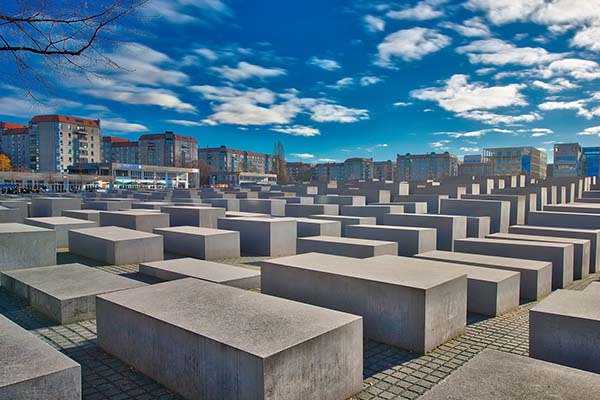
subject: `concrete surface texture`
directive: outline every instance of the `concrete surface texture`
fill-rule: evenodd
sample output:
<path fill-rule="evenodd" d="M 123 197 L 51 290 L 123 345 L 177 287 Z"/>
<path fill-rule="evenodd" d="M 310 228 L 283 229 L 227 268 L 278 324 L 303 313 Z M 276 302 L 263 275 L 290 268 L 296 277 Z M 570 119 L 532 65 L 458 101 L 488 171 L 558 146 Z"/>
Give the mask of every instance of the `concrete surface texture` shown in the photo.
<path fill-rule="evenodd" d="M 397 255 L 398 251 L 398 244 L 392 241 L 388 241 L 361 239 L 346 237 L 324 236 L 316 236 L 312 237 L 306 237 L 298 238 L 297 243 L 297 254 L 308 253 L 318 253 L 345 256 L 357 258 L 364 258 L 387 254 L 392 255 Z"/>
<path fill-rule="evenodd" d="M 362 389 L 362 319 L 357 316 L 194 279 L 183 279 L 141 288 L 98 296 L 98 346 L 187 398 L 256 399 L 307 399 L 339 400 L 347 398 Z"/>
<path fill-rule="evenodd" d="M 346 236 L 346 230 L 347 226 L 352 225 L 359 225 L 363 224 L 374 225 L 376 224 L 376 217 L 358 217 L 354 216 L 330 215 L 312 215 L 307 218 L 312 218 L 316 219 L 325 220 L 337 221 L 341 223 L 341 230 L 342 236 Z"/>
<path fill-rule="evenodd" d="M 94 227 L 98 226 L 98 223 L 91 221 L 61 216 L 63 217 L 48 217 L 28 218 L 24 220 L 26 224 L 54 230 L 56 233 L 56 248 L 68 248 L 68 232 L 70 229 L 74 229 Z"/>
<path fill-rule="evenodd" d="M 440 214 L 455 215 L 461 215 L 478 217 L 485 216 L 490 217 L 490 232 L 494 233 L 499 232 L 508 232 L 508 228 L 510 224 L 510 202 L 506 201 L 484 200 L 477 200 L 471 199 L 467 200 L 457 199 L 445 199 L 441 201 Z"/>
<path fill-rule="evenodd" d="M 508 201 L 510 204 L 510 225 L 521 224 L 525 223 L 526 216 L 530 209 L 528 206 L 527 200 L 528 200 L 526 195 L 514 195 L 504 194 L 488 195 L 484 194 L 476 195 L 470 195 L 469 194 L 462 196 L 462 199 L 488 200 L 503 201 Z"/>
<path fill-rule="evenodd" d="M 398 251 L 397 255 L 410 256 L 420 253 L 436 249 L 436 238 L 437 234 L 435 229 L 427 228 L 390 226 L 384 225 L 351 225 L 347 227 L 345 236 L 354 238 L 374 240 L 392 241 L 398 243 Z"/>
<path fill-rule="evenodd" d="M 219 229 L 231 230 L 240 232 L 240 240 L 241 252 L 249 254 L 271 256 L 282 256 L 296 254 L 297 225 L 295 220 L 291 218 L 277 218 L 243 217 L 241 218 L 222 218 L 218 220 L 218 225 Z"/>
<path fill-rule="evenodd" d="M 113 226 L 146 232 L 152 232 L 154 228 L 169 227 L 169 214 L 154 212 L 157 210 L 129 210 L 125 211 L 100 211 L 100 227 Z"/>
<path fill-rule="evenodd" d="M 467 238 L 467 220 L 465 216 L 443 215 L 439 215 L 409 214 L 405 213 L 403 214 L 388 214 L 383 217 L 383 224 L 397 226 L 409 226 L 431 228 L 437 229 L 437 249 L 452 251 L 454 248 L 454 241 L 458 239 Z"/>
<path fill-rule="evenodd" d="M 307 217 L 311 215 L 339 215 L 339 206 L 335 204 L 289 204 L 289 203 L 285 205 L 285 215 L 288 217 Z"/>
<path fill-rule="evenodd" d="M 52 230 L 19 223 L 2 223 L 0 226 L 0 271 L 12 270 L 13 269 L 37 267 L 56 264 L 56 232 Z"/>
<path fill-rule="evenodd" d="M 297 231 L 298 237 L 319 236 L 341 236 L 341 223 L 338 221 L 309 218 L 295 218 L 297 225 Z"/>
<path fill-rule="evenodd" d="M 82 201 L 80 198 L 52 197 L 36 197 L 31 199 L 30 217 L 44 217 L 61 216 L 62 210 L 70 210 L 81 209 Z"/>
<path fill-rule="evenodd" d="M 240 211 L 245 212 L 265 214 L 273 216 L 285 216 L 285 207 L 286 203 L 285 200 L 277 199 L 240 199 Z"/>
<path fill-rule="evenodd" d="M 82 210 L 62 210 L 62 216 L 67 217 L 93 221 L 99 224 L 100 211 L 96 210 L 89 210 L 86 209 Z"/>
<path fill-rule="evenodd" d="M 467 237 L 483 238 L 490 233 L 490 221 L 491 221 L 490 217 L 475 217 L 467 216 Z"/>
<path fill-rule="evenodd" d="M 161 235 L 163 239 L 165 251 L 174 254 L 193 257 L 208 260 L 215 260 L 231 258 L 238 258 L 240 255 L 240 236 L 239 232 L 219 229 L 205 228 L 190 226 L 176 226 L 178 227 L 160 228 L 154 229 L 153 233 Z"/>
<path fill-rule="evenodd" d="M 1 283 L 3 287 L 21 297 L 25 298 L 33 307 L 60 324 L 66 324 L 95 317 L 95 295 L 142 286 L 146 285 L 138 281 L 115 275 L 80 264 L 71 264 L 6 271 L 0 274 Z"/>
<path fill-rule="evenodd" d="M 384 224 L 384 216 L 391 213 L 393 214 L 402 213 L 404 212 L 404 207 L 398 205 L 394 206 L 384 205 L 368 205 L 364 206 L 342 206 L 340 210 L 341 215 L 351 216 L 366 217 L 376 217 L 376 224 Z"/>
<path fill-rule="evenodd" d="M 160 208 L 161 212 L 169 215 L 169 226 L 195 226 L 209 228 L 217 228 L 217 222 L 218 218 L 225 218 L 225 208 L 211 207 L 181 206 L 166 206 Z"/>

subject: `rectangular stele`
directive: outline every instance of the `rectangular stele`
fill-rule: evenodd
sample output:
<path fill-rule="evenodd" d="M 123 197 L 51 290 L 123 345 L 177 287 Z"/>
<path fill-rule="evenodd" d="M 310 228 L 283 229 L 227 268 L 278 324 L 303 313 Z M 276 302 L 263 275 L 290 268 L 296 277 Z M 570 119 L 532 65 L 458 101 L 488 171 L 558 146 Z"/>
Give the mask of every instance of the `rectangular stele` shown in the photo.
<path fill-rule="evenodd" d="M 388 254 L 391 255 L 397 255 L 398 251 L 398 246 L 397 242 L 377 240 L 360 239 L 347 237 L 325 236 L 308 237 L 298 238 L 297 243 L 297 254 L 308 253 L 319 253 L 352 257 L 357 258 L 365 258 Z"/>
<path fill-rule="evenodd" d="M 240 241 L 242 253 L 254 255 L 267 256 L 282 256 L 296 254 L 297 225 L 295 220 L 291 218 L 278 218 L 242 217 L 240 218 L 219 218 L 218 223 L 219 229 L 231 230 L 240 232 Z"/>
<path fill-rule="evenodd" d="M 191 226 L 179 226 L 175 227 L 154 229 L 154 233 L 162 236 L 164 240 L 164 248 L 166 252 L 186 256 L 198 258 L 205 260 L 212 260 L 240 258 L 240 233 L 236 231 L 206 228 Z"/>
<path fill-rule="evenodd" d="M 66 324 L 95 318 L 95 295 L 137 287 L 146 285 L 144 283 L 80 264 L 71 264 L 7 271 L 0 273 L 1 285 L 6 289 L 23 298 L 34 308 L 60 324 Z"/>
<path fill-rule="evenodd" d="M 81 369 L 80 365 L 32 334 L 1 315 L 0 316 L 0 399 L 7 400 L 46 400 L 50 399 L 71 400 L 81 400 Z"/>
<path fill-rule="evenodd" d="M 362 318 L 352 315 L 214 283 L 188 278 L 125 291 L 117 292 L 97 297 L 97 326 L 99 347 L 188 399 L 248 399 L 299 400 L 304 399 L 345 400 L 363 388 Z"/>
<path fill-rule="evenodd" d="M 56 265 L 56 232 L 52 230 L 19 223 L 4 223 L 0 225 L 0 271 L 41 266 L 52 265 Z"/>
<path fill-rule="evenodd" d="M 68 248 L 68 232 L 70 229 L 89 228 L 98 226 L 97 222 L 62 216 L 60 217 L 48 217 L 28 218 L 24 219 L 26 224 L 54 230 L 56 233 L 56 248 Z"/>

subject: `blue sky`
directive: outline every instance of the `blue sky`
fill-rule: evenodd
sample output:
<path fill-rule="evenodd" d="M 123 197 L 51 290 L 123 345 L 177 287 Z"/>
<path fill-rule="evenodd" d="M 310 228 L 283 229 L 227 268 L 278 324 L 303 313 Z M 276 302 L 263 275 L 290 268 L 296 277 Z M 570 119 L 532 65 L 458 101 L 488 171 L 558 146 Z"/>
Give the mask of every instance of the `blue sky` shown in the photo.
<path fill-rule="evenodd" d="M 30 114 L 54 112 L 101 119 L 104 133 L 135 139 L 141 133 L 169 130 L 197 137 L 200 146 L 229 146 L 271 153 L 275 141 L 282 140 L 290 161 L 320 162 L 358 156 L 393 159 L 397 153 L 447 151 L 460 155 L 478 153 L 486 146 L 530 145 L 547 150 L 550 159 L 553 143 L 577 141 L 585 145 L 600 145 L 600 0 L 473 0 L 453 1 L 435 0 L 391 2 L 320 0 L 287 1 L 253 0 L 151 0 L 140 19 L 120 28 L 123 33 L 119 46 L 105 50 L 120 69 L 97 66 L 93 75 L 67 70 L 51 77 L 54 88 L 41 104 L 33 103 L 7 78 L 0 77 L 3 90 L 0 100 L 0 120 L 26 122 Z"/>

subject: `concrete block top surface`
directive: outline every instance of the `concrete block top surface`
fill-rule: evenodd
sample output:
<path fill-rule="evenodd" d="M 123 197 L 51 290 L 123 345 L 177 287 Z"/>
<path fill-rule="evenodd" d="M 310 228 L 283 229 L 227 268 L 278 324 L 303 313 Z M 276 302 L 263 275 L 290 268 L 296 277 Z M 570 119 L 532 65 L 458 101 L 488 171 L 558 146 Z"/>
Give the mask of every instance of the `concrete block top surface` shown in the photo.
<path fill-rule="evenodd" d="M 492 243 L 509 245 L 514 246 L 538 246 L 557 248 L 566 248 L 574 246 L 568 243 L 546 242 L 541 242 L 521 240 L 498 239 L 486 238 L 467 238 L 465 239 L 457 239 L 456 241 L 464 242 L 487 243 Z"/>
<path fill-rule="evenodd" d="M 159 210 L 141 209 L 128 209 L 130 210 L 112 211 L 100 211 L 101 214 L 122 215 L 129 216 L 147 216 L 161 214 Z"/>
<path fill-rule="evenodd" d="M 75 210 L 63 210 L 62 213 L 70 213 L 89 214 L 100 214 L 101 211 L 100 210 L 88 209 L 77 209 Z"/>
<path fill-rule="evenodd" d="M 59 372 L 70 368 L 79 367 L 79 364 L 52 347 L 6 318 L 0 314 L 0 348 L 2 352 L 0 359 L 0 388 Z"/>
<path fill-rule="evenodd" d="M 71 232 L 97 237 L 98 239 L 102 239 L 110 241 L 129 240 L 151 238 L 162 237 L 158 235 L 136 230 L 113 226 L 103 226 L 105 227 L 84 228 L 71 230 Z"/>
<path fill-rule="evenodd" d="M 27 218 L 26 221 L 30 221 L 50 225 L 70 225 L 74 224 L 83 225 L 88 225 L 93 226 L 97 224 L 92 221 L 84 220 L 76 218 L 67 217 L 63 217 L 57 216 L 59 217 L 41 217 Z"/>
<path fill-rule="evenodd" d="M 476 356 L 422 396 L 421 400 L 539 400 L 557 399 L 586 400 L 594 398 L 600 391 L 600 375 L 531 358 L 490 349 L 486 349 Z"/>
<path fill-rule="evenodd" d="M 296 218 L 286 217 L 279 217 L 275 218 L 267 216 L 263 217 L 237 217 L 227 218 L 227 220 L 238 221 L 252 222 L 275 223 L 283 223 L 296 222 Z"/>
<path fill-rule="evenodd" d="M 143 286 L 147 285 L 141 282 L 80 264 L 79 263 L 61 265 L 14 270 L 2 272 L 5 275 L 58 299 L 63 300 L 99 294 Z"/>
<path fill-rule="evenodd" d="M 591 233 L 600 233 L 600 229 L 596 230 L 592 229 L 565 228 L 548 226 L 522 225 L 514 225 L 515 228 L 523 229 L 542 230 L 557 232 L 568 232 Z"/>
<path fill-rule="evenodd" d="M 235 288 L 191 278 L 187 278 L 130 290 L 101 295 L 101 299 L 117 304 L 160 321 L 255 355 L 262 358 L 268 357 L 339 327 L 362 319 L 357 316 L 262 294 L 251 291 Z"/>
<path fill-rule="evenodd" d="M 238 233 L 237 231 L 227 230 L 212 228 L 199 227 L 191 226 L 176 226 L 178 227 L 158 228 L 154 228 L 154 233 L 174 233 L 191 234 L 203 236 L 216 235 L 222 235 L 234 233 Z"/>
<path fill-rule="evenodd" d="M 535 241 L 555 243 L 562 243 L 584 245 L 590 241 L 585 239 L 567 238 L 546 236 L 534 235 L 521 234 L 507 233 L 497 233 L 486 236 L 490 238 L 506 239 L 510 240 L 513 239 Z"/>
<path fill-rule="evenodd" d="M 445 251 L 436 250 L 419 254 L 421 256 L 425 258 L 429 257 L 438 259 L 442 259 L 455 262 L 458 261 L 462 261 L 468 263 L 487 265 L 495 265 L 505 267 L 518 267 L 522 269 L 527 269 L 537 271 L 552 265 L 550 262 L 542 261 L 538 261 L 523 259 L 495 256 L 482 255 L 470 253 L 453 252 Z"/>
<path fill-rule="evenodd" d="M 260 276 L 260 271 L 247 268 L 233 266 L 231 265 L 208 261 L 191 258 L 182 258 L 170 260 L 153 262 L 145 262 L 141 264 L 152 268 L 161 269 L 189 277 L 218 283 L 238 279 Z"/>
<path fill-rule="evenodd" d="M 271 263 L 277 265 L 284 265 L 288 267 L 303 269 L 365 280 L 379 282 L 387 284 L 422 289 L 429 289 L 448 282 L 447 281 L 467 276 L 466 274 L 432 268 L 422 265 L 416 266 L 410 262 L 411 258 L 393 256 L 391 257 L 406 259 L 406 268 L 400 268 L 392 262 L 384 260 L 374 260 L 378 257 L 367 259 L 361 259 L 317 253 L 306 253 L 299 255 L 286 257 L 264 261 L 264 263 Z"/>
<path fill-rule="evenodd" d="M 531 310 L 531 312 L 537 312 L 584 319 L 591 320 L 600 321 L 600 298 L 595 291 L 588 292 L 584 291 L 568 290 L 557 290 L 537 304 Z"/>
<path fill-rule="evenodd" d="M 435 231 L 435 228 L 414 227 L 408 226 L 399 226 L 383 225 L 365 224 L 360 225 L 350 225 L 351 227 L 364 228 L 371 228 L 385 230 L 409 231 L 419 232 L 426 231 Z"/>
<path fill-rule="evenodd" d="M 11 234 L 39 232 L 51 232 L 53 230 L 25 224 L 17 223 L 0 223 L 0 234 Z"/>
<path fill-rule="evenodd" d="M 225 214 L 227 218 L 231 218 L 250 217 L 269 217 L 271 216 L 267 214 L 255 213 L 236 211 L 225 211 L 227 212 Z"/>
<path fill-rule="evenodd" d="M 299 240 L 320 241 L 324 242 L 333 243 L 340 243 L 357 245 L 368 246 L 376 246 L 384 244 L 396 244 L 396 242 L 388 241 L 375 240 L 352 238 L 347 237 L 327 236 L 311 236 L 309 237 L 302 237 L 297 239 Z"/>

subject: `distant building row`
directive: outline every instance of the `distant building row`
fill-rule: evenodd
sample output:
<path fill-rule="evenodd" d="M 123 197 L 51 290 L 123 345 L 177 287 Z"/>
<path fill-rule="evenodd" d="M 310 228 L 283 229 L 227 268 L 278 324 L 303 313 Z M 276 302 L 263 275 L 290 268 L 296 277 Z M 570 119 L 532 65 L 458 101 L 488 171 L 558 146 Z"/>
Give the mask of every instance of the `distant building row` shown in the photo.
<path fill-rule="evenodd" d="M 313 164 L 298 162 L 287 162 L 286 165 L 288 176 L 290 181 L 297 182 L 320 181 L 324 182 L 332 180 L 342 181 L 365 180 L 394 181 L 396 173 L 396 163 L 392 161 L 374 161 L 368 158 L 351 158 L 341 162 L 337 162 Z"/>

